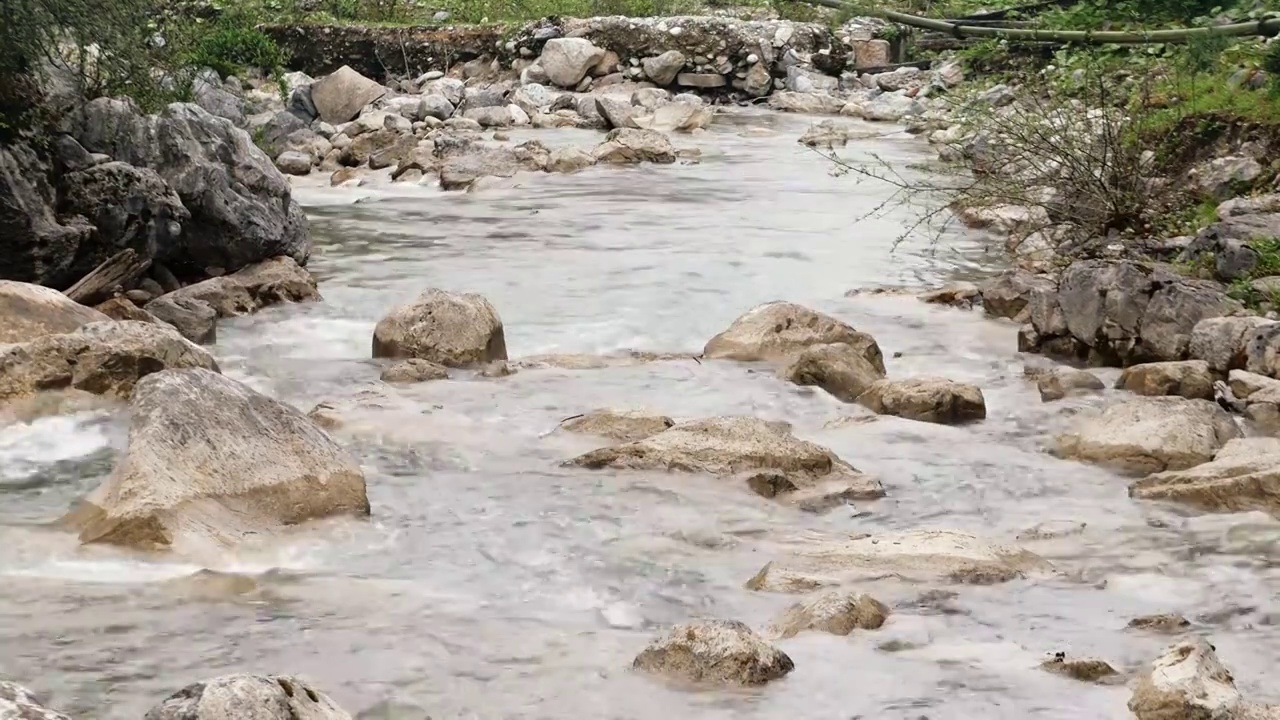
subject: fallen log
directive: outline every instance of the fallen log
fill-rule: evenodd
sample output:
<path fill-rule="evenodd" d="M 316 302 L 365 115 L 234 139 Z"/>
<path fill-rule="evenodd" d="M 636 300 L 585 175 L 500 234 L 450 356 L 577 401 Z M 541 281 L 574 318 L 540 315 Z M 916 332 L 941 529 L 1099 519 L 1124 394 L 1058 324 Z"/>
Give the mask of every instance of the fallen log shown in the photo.
<path fill-rule="evenodd" d="M 117 293 L 132 287 L 138 279 L 151 265 L 151 259 L 142 257 L 133 249 L 126 249 L 109 258 L 63 293 L 80 304 L 92 306 L 109 299 Z"/>

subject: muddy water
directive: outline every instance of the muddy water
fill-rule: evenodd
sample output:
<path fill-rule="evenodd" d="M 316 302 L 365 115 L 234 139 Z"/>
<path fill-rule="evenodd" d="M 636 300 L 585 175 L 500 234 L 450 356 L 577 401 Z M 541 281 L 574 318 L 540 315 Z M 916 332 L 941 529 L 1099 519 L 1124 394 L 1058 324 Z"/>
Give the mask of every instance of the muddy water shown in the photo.
<path fill-rule="evenodd" d="M 900 718 L 1124 718 L 1125 688 L 1082 685 L 1036 669 L 1047 652 L 1099 656 L 1128 672 L 1150 660 L 1168 640 L 1123 629 L 1135 614 L 1182 611 L 1210 635 L 1245 691 L 1265 695 L 1269 670 L 1280 658 L 1276 524 L 1258 515 L 1202 517 L 1129 501 L 1121 477 L 1044 455 L 1045 440 L 1083 401 L 1043 405 L 1023 375 L 1012 326 L 890 294 L 844 297 L 849 288 L 930 285 L 993 265 L 975 237 L 892 245 L 912 216 L 905 210 L 860 220 L 889 190 L 831 174 L 821 159 L 794 143 L 806 121 L 764 114 L 724 118 L 709 135 L 682 141 L 705 152 L 700 165 L 591 170 L 574 176 L 520 176 L 514 185 L 464 195 L 377 184 L 355 189 L 299 188 L 315 229 L 323 304 L 282 308 L 223 324 L 215 351 L 228 373 L 305 409 L 322 400 L 364 403 L 353 429 L 340 437 L 366 466 L 374 515 L 371 523 L 332 522 L 226 557 L 211 569 L 76 548 L 73 539 L 42 526 L 103 477 L 125 440 L 120 413 L 89 412 L 0 428 L 0 675 L 29 683 L 81 718 L 133 718 L 186 682 L 234 670 L 308 674 L 353 713 L 388 699 L 417 705 L 439 719 Z M 893 376 L 936 374 L 979 383 L 987 394 L 989 420 L 960 429 L 878 418 L 744 365 L 690 360 L 588 370 L 528 369 L 502 379 L 463 379 L 384 389 L 368 356 L 372 326 L 387 309 L 429 286 L 481 292 L 500 308 L 512 356 L 633 349 L 696 353 L 709 337 L 758 302 L 784 297 L 831 312 L 879 338 Z M 757 691 L 719 692 L 673 688 L 628 670 L 631 657 L 662 627 L 694 617 L 736 618 L 762 626 L 793 598 L 745 591 L 741 584 L 781 548 L 822 534 L 953 527 L 1010 541 L 1043 522 L 1066 536 L 1024 542 L 1065 571 L 1055 579 L 956 589 L 952 599 L 918 601 L 928 587 L 881 579 L 862 588 L 896 608 L 884 629 L 841 638 L 812 632 L 781 643 L 798 667 L 788 678 Z M 598 443 L 553 432 L 560 419 L 599 406 L 649 407 L 680 417 L 743 413 L 791 421 L 797 432 L 882 478 L 890 497 L 818 516 L 783 508 L 713 478 L 569 471 L 557 463 Z M 900 135 L 850 145 L 847 155 L 879 154 L 900 168 L 925 159 L 918 142 Z M 595 142 L 589 133 L 538 133 L 548 144 Z"/>

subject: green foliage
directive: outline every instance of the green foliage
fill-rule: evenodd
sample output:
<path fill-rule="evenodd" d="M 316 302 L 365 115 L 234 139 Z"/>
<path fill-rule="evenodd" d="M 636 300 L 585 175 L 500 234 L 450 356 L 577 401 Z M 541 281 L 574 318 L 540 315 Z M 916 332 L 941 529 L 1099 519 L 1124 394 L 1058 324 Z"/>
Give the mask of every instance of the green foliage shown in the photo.
<path fill-rule="evenodd" d="M 1269 44 L 1262 63 L 1262 68 L 1268 75 L 1269 84 L 1273 94 L 1280 94 L 1280 41 L 1274 41 Z"/>
<path fill-rule="evenodd" d="M 282 65 L 285 59 L 281 50 L 270 38 L 254 27 L 253 17 L 242 11 L 233 11 L 221 14 L 216 20 L 197 31 L 192 33 L 190 50 L 183 59 L 185 64 L 195 68 L 210 67 L 224 77 L 243 73 L 246 69 L 256 69 L 270 72 Z"/>

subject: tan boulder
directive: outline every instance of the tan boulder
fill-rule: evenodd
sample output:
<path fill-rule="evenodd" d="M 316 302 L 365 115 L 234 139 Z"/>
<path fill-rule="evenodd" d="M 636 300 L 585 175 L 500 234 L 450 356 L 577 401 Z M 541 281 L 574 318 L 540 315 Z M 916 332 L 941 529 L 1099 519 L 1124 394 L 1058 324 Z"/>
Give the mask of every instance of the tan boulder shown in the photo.
<path fill-rule="evenodd" d="M 449 379 L 448 368 L 432 361 L 415 358 L 411 358 L 395 363 L 382 371 L 380 378 L 383 382 L 400 384 L 417 383 L 435 380 Z"/>
<path fill-rule="evenodd" d="M 396 307 L 376 325 L 373 337 L 373 357 L 418 358 L 435 362 L 448 367 L 462 367 L 507 359 L 504 328 L 496 310 L 483 296 L 472 293 L 455 293 L 433 288 L 425 291 L 409 303 Z"/>
<path fill-rule="evenodd" d="M 1137 629 L 1163 633 L 1178 633 L 1186 631 L 1192 624 L 1182 615 L 1171 613 L 1162 613 L 1137 617 L 1132 619 L 1126 626 L 1131 629 Z"/>
<path fill-rule="evenodd" d="M 351 715 L 337 705 L 335 701 L 307 680 L 293 676 L 234 674 L 193 683 L 179 690 L 149 710 L 143 720 L 351 720 Z"/>
<path fill-rule="evenodd" d="M 0 401 L 43 391 L 72 388 L 96 394 L 128 398 L 137 380 L 152 373 L 173 368 L 202 368 L 218 371 L 217 364 L 208 352 L 184 339 L 177 331 L 166 325 L 126 321 L 93 322 L 66 334 L 45 335 L 25 343 L 0 347 Z"/>
<path fill-rule="evenodd" d="M 1049 402 L 1059 400 L 1070 396 L 1091 393 L 1105 389 L 1105 385 L 1101 379 L 1089 372 L 1069 367 L 1040 368 L 1028 367 L 1025 371 L 1026 375 L 1035 380 L 1042 402 Z"/>
<path fill-rule="evenodd" d="M 1120 677 L 1118 671 L 1105 661 L 1093 658 L 1069 658 L 1062 654 L 1058 654 L 1047 659 L 1041 663 L 1040 667 L 1048 672 L 1084 682 L 1096 683 L 1113 682 Z"/>
<path fill-rule="evenodd" d="M 1072 431 L 1057 436 L 1055 453 L 1062 457 L 1095 463 L 1122 473 L 1140 475 L 1169 470 L 1182 470 L 1209 461 L 1227 441 L 1241 436 L 1241 432 L 1229 414 L 1213 402 L 1172 397 L 1142 397 L 1110 405 L 1097 414 L 1080 415 Z"/>
<path fill-rule="evenodd" d="M 976 386 L 940 378 L 926 378 L 895 380 L 880 380 L 869 387 L 856 401 L 878 414 L 895 416 L 918 421 L 946 424 L 956 424 L 985 419 L 986 413 L 985 400 L 981 390 Z"/>
<path fill-rule="evenodd" d="M 872 362 L 879 358 L 879 348 L 872 345 L 865 345 L 860 348 L 843 343 L 810 346 L 802 350 L 788 366 L 780 372 L 782 377 L 800 386 L 818 386 L 843 402 L 853 402 L 877 381 L 886 377 L 881 364 L 879 368 Z M 867 352 L 874 346 L 874 353 Z M 872 359 L 868 360 L 867 355 L 872 354 Z"/>
<path fill-rule="evenodd" d="M 975 584 L 993 584 L 1052 570 L 1051 565 L 1040 557 L 1019 547 L 986 541 L 965 533 L 934 530 L 809 542 L 782 558 L 769 562 L 746 585 L 747 589 L 789 593 L 806 593 L 818 588 L 844 585 L 887 575 L 894 575 L 908 580 L 953 582 Z"/>
<path fill-rule="evenodd" d="M 229 275 L 213 278 L 184 287 L 148 303 L 147 309 L 163 319 L 163 315 L 153 310 L 152 306 L 158 303 L 191 300 L 203 302 L 214 310 L 218 317 L 233 317 L 249 314 L 275 304 L 316 301 L 321 300 L 314 277 L 291 258 L 282 256 L 251 265 Z"/>
<path fill-rule="evenodd" d="M 97 305 L 95 309 L 113 320 L 124 320 L 153 323 L 163 322 L 150 313 L 134 304 L 131 300 L 122 296 L 118 296 L 109 299 Z"/>
<path fill-rule="evenodd" d="M 198 344 L 213 344 L 216 340 L 216 331 L 218 311 L 206 301 L 193 296 L 184 295 L 181 290 L 157 298 L 147 303 L 145 310 L 155 317 L 174 327 L 187 339 Z"/>
<path fill-rule="evenodd" d="M 806 348 L 816 345 L 846 344 L 856 349 L 880 372 L 884 372 L 883 354 L 872 336 L 857 331 L 846 323 L 830 316 L 793 303 L 774 301 L 757 306 L 738 318 L 724 331 L 715 336 L 706 344 L 703 354 L 706 358 L 745 361 L 787 362 Z"/>
<path fill-rule="evenodd" d="M 243 539 L 313 519 L 339 515 L 369 515 L 369 506 L 361 467 L 303 413 L 221 375 L 200 368 L 157 372 L 139 382 L 132 398 L 128 448 L 110 476 L 63 520 L 87 543 L 106 543 L 148 550 L 165 549 L 207 551 L 233 545 Z"/>
<path fill-rule="evenodd" d="M 785 639 L 792 637 L 807 629 L 843 636 L 848 635 L 855 629 L 874 630 L 883 626 L 890 612 L 889 608 L 869 595 L 845 591 L 835 590 L 818 593 L 791 606 L 770 626 L 769 636 Z"/>
<path fill-rule="evenodd" d="M 750 417 L 719 417 L 677 424 L 655 435 L 639 440 L 592 451 L 568 461 L 567 465 L 596 469 L 607 468 L 634 470 L 696 472 L 722 476 L 731 476 L 766 470 L 782 473 L 796 490 L 836 488 L 850 498 L 871 499 L 883 497 L 885 491 L 879 481 L 856 470 L 826 448 L 797 438 L 778 424 Z"/>
<path fill-rule="evenodd" d="M 69 333 L 86 324 L 112 319 L 103 313 L 75 302 L 60 292 L 37 285 L 0 279 L 0 345 L 26 342 L 44 335 Z"/>
<path fill-rule="evenodd" d="M 742 622 L 722 620 L 703 620 L 676 626 L 654 641 L 634 659 L 633 665 L 636 669 L 662 675 L 675 680 L 726 686 L 757 686 L 785 676 L 795 668 L 790 657 L 768 643 Z"/>
<path fill-rule="evenodd" d="M 637 441 L 657 434 L 666 430 L 676 423 L 669 417 L 643 411 L 599 409 L 568 420 L 561 424 L 561 428 L 570 432 L 599 436 L 623 442 Z"/>
<path fill-rule="evenodd" d="M 1239 368 L 1244 368 L 1247 363 L 1247 349 L 1252 336 L 1260 328 L 1274 323 L 1270 319 L 1254 316 L 1207 317 L 1195 324 L 1190 334 L 1188 352 L 1190 358 L 1207 361 L 1211 370 L 1220 373 Z"/>
<path fill-rule="evenodd" d="M 1129 487 L 1130 496 L 1138 499 L 1161 500 L 1180 503 L 1208 512 L 1237 512 L 1257 510 L 1280 517 L 1280 439 L 1264 437 L 1234 439 L 1227 442 L 1211 461 L 1188 468 L 1157 473 L 1135 481 Z"/>
<path fill-rule="evenodd" d="M 1212 645 L 1205 639 L 1197 637 L 1184 640 L 1170 647 L 1152 663 L 1151 670 L 1138 681 L 1127 707 L 1139 720 L 1280 720 L 1280 706 L 1255 704 L 1245 701 L 1236 687 L 1231 674 L 1218 659 Z"/>
<path fill-rule="evenodd" d="M 1130 366 L 1122 371 L 1115 388 L 1146 396 L 1179 396 L 1191 399 L 1213 400 L 1214 396 L 1214 376 L 1207 361 L 1201 360 L 1154 362 Z"/>
<path fill-rule="evenodd" d="M 663 164 L 674 163 L 677 158 L 677 153 L 666 136 L 658 131 L 628 128 L 618 128 L 611 131 L 602 142 L 593 149 L 592 154 L 598 163 L 615 164 L 634 164 L 644 162 Z"/>

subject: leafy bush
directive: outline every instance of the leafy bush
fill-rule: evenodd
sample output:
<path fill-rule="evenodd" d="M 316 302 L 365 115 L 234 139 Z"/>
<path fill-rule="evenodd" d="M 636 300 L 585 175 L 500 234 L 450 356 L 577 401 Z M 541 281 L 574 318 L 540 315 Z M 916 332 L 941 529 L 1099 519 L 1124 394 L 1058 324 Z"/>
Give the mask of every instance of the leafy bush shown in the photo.
<path fill-rule="evenodd" d="M 255 28 L 251 18 L 241 13 L 231 12 L 223 15 L 206 30 L 194 31 L 189 54 L 185 57 L 186 64 L 196 68 L 210 67 L 224 77 L 241 73 L 248 68 L 271 71 L 282 65 L 285 59 L 281 50 L 268 36 Z"/>

